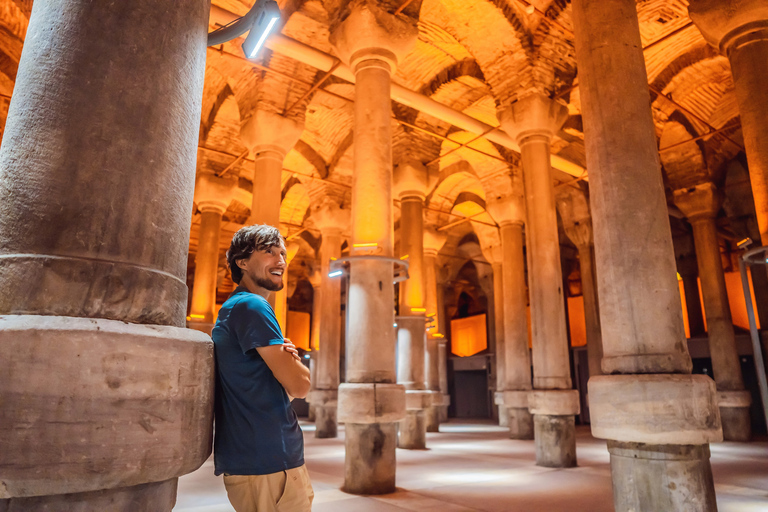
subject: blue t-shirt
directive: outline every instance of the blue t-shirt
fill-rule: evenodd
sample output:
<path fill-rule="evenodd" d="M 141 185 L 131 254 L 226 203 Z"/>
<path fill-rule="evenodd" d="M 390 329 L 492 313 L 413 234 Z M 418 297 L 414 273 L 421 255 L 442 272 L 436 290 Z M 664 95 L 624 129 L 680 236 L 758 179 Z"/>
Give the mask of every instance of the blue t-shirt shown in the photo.
<path fill-rule="evenodd" d="M 216 363 L 215 423 L 214 450 L 215 474 L 252 475 L 270 474 L 303 465 L 303 436 L 286 392 L 255 348 L 283 343 L 283 335 L 270 304 L 262 296 L 248 292 L 244 287 L 238 287 L 222 306 L 212 333 Z"/>

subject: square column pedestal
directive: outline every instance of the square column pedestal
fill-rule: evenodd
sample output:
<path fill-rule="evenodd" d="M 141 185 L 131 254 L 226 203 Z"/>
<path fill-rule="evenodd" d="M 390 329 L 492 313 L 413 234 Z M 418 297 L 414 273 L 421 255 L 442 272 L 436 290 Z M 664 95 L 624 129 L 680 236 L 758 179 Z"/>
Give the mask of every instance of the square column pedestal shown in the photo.
<path fill-rule="evenodd" d="M 595 437 L 608 440 L 608 448 L 611 455 L 611 466 L 615 507 L 617 512 L 666 511 L 717 511 L 709 457 L 709 443 L 723 440 L 714 383 L 708 376 L 680 374 L 597 375 L 589 380 L 590 411 L 592 432 Z"/>
<path fill-rule="evenodd" d="M 540 466 L 564 468 L 577 466 L 575 434 L 575 421 L 574 416 L 580 414 L 579 396 L 577 390 L 534 390 L 529 393 L 528 400 L 529 411 L 533 415 L 534 435 L 536 442 L 536 464 Z"/>
<path fill-rule="evenodd" d="M 346 454 L 344 491 L 353 494 L 382 494 L 395 492 L 397 425 L 400 420 L 404 419 L 406 407 L 406 394 L 404 386 L 391 383 L 342 383 L 338 391 L 338 421 L 345 424 L 345 446 Z"/>

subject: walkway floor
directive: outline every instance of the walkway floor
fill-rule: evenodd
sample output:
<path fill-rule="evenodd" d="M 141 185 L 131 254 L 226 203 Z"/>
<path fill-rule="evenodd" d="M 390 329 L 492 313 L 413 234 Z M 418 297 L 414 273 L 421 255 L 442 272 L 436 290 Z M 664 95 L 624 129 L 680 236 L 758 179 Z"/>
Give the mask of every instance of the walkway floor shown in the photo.
<path fill-rule="evenodd" d="M 453 420 L 440 426 L 442 432 L 428 434 L 428 450 L 413 451 L 397 449 L 397 492 L 388 495 L 364 497 L 347 494 L 339 490 L 343 483 L 344 461 L 343 427 L 337 439 L 314 439 L 314 424 L 301 423 L 305 434 L 305 457 L 315 491 L 314 512 L 395 512 L 399 511 L 434 512 L 482 511 L 495 512 L 521 511 L 528 512 L 552 512 L 563 511 L 606 512 L 613 511 L 609 458 L 604 442 L 591 437 L 588 427 L 577 427 L 577 454 L 579 467 L 565 470 L 536 467 L 533 441 L 509 441 L 504 429 L 489 423 Z M 712 461 L 719 512 L 768 512 L 768 441 L 762 438 L 752 443 L 720 443 L 711 445 Z M 213 476 L 213 463 L 210 459 L 197 471 L 180 479 L 177 504 L 173 512 L 231 512 L 221 478 Z"/>

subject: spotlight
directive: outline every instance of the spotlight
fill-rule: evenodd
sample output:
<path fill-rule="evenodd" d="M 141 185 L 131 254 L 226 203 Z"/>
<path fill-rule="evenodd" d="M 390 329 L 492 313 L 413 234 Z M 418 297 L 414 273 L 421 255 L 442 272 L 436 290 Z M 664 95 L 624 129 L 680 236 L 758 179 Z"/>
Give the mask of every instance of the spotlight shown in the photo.
<path fill-rule="evenodd" d="M 748 237 L 743 239 L 737 243 L 737 248 L 740 249 L 747 249 L 753 242 L 751 238 Z"/>
<path fill-rule="evenodd" d="M 342 275 L 343 274 L 343 270 L 335 270 L 331 272 L 328 275 L 329 278 L 334 278 Z"/>
<path fill-rule="evenodd" d="M 271 0 L 263 1 L 259 1 L 260 10 L 257 14 L 254 22 L 242 46 L 246 57 L 250 59 L 255 58 L 265 41 L 280 19 L 280 11 L 277 2 Z"/>

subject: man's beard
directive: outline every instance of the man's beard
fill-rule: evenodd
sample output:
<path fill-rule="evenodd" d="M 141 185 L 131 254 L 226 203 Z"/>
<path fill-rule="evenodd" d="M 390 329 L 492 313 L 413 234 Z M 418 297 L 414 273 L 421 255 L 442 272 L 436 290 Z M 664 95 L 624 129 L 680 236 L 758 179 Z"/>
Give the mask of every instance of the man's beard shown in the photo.
<path fill-rule="evenodd" d="M 270 291 L 274 292 L 282 290 L 284 286 L 281 276 L 281 280 L 278 284 L 266 278 L 254 278 L 254 282 L 259 286 Z"/>

